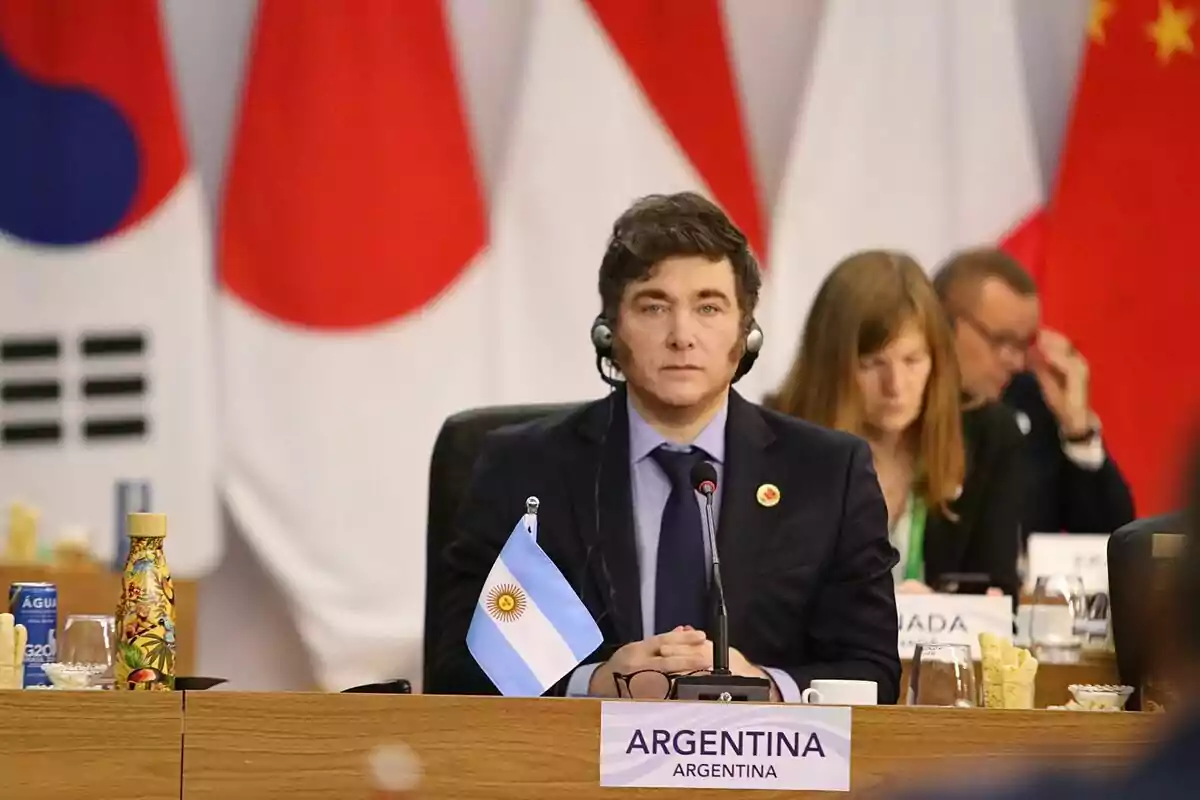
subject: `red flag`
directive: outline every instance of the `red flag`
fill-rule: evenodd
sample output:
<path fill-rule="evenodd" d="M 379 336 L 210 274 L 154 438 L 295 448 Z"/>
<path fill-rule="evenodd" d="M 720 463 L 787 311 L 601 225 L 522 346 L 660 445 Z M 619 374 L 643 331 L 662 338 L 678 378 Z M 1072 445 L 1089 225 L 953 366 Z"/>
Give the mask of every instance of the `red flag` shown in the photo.
<path fill-rule="evenodd" d="M 1000 238 L 999 246 L 1005 252 L 1024 266 L 1036 280 L 1040 279 L 1047 223 L 1045 208 L 1038 208 L 1021 220 Z"/>
<path fill-rule="evenodd" d="M 290 323 L 329 329 L 351 329 L 388 322 L 422 307 L 452 284 L 485 241 L 484 217 L 459 96 L 442 4 L 437 0 L 363 0 L 349 8 L 333 8 L 313 0 L 265 0 L 260 5 L 238 132 L 227 183 L 220 242 L 221 278 L 227 288 L 261 311 Z"/>
<path fill-rule="evenodd" d="M 1093 4 L 1089 44 L 1051 209 L 1045 263 L 1041 278 L 1047 323 L 1065 332 L 1091 363 L 1092 402 L 1101 419 L 1108 446 L 1131 481 L 1140 513 L 1150 514 L 1176 507 L 1182 451 L 1200 402 L 1200 361 L 1196 357 L 1192 326 L 1200 309 L 1200 270 L 1196 269 L 1191 231 L 1196 217 L 1195 187 L 1200 184 L 1200 150 L 1194 143 L 1200 126 L 1200 61 L 1196 53 L 1200 4 L 1193 0 L 1098 0 Z"/>
<path fill-rule="evenodd" d="M 708 186 L 714 198 L 746 234 L 753 249 L 763 258 L 765 246 L 761 216 L 726 38 L 722 9 L 716 0 L 658 0 L 638 3 L 627 0 L 589 0 L 590 6 L 637 79 L 650 102 Z"/>
<path fill-rule="evenodd" d="M 420 673 L 425 526 L 424 496 L 434 438 L 446 416 L 482 403 L 498 357 L 489 340 L 510 308 L 495 306 L 487 276 L 472 268 L 486 244 L 485 210 L 477 182 L 443 0 L 261 0 L 224 199 L 221 234 L 220 362 L 222 367 L 225 497 L 240 529 L 286 592 L 321 685 L 332 689 Z"/>

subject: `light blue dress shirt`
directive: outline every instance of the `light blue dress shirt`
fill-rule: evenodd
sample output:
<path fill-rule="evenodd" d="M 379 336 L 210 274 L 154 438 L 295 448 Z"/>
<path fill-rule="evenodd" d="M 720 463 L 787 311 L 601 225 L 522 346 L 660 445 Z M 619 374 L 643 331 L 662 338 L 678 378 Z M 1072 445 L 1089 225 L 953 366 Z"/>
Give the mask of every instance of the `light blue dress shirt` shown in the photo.
<path fill-rule="evenodd" d="M 670 479 L 649 455 L 661 446 L 680 451 L 690 449 L 668 441 L 643 419 L 627 398 L 632 502 L 634 511 L 635 543 L 639 568 L 643 634 L 649 637 L 654 631 L 658 547 L 662 517 L 671 490 Z M 703 451 L 716 468 L 718 476 L 718 488 L 713 501 L 714 522 L 719 517 L 725 448 L 725 434 L 728 406 L 727 402 L 690 445 Z M 784 702 L 799 702 L 801 693 L 794 679 L 783 670 L 763 667 L 776 684 Z M 568 683 L 567 696 L 587 696 L 589 683 L 598 664 L 585 664 L 575 669 Z M 703 535 L 706 556 L 711 557 L 711 547 L 707 536 L 698 530 L 698 535 Z M 696 498 L 703 519 L 706 500 L 697 493 Z"/>

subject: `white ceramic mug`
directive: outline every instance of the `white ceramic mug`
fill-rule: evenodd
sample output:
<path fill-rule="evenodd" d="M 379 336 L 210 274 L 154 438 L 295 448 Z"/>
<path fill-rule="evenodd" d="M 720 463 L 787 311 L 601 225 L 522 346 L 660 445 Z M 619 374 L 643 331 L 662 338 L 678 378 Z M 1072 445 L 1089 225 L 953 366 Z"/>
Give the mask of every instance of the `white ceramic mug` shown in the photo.
<path fill-rule="evenodd" d="M 812 704 L 851 706 L 858 705 L 876 705 L 878 701 L 878 685 L 873 681 L 824 679 L 812 681 L 809 687 L 802 692 L 801 703 Z"/>

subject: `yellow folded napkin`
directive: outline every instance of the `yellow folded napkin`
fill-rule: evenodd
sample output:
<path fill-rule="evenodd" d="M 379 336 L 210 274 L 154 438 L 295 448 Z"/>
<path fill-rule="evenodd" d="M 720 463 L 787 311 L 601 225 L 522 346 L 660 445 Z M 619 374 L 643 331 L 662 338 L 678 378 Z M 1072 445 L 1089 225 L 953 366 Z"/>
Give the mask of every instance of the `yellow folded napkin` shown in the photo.
<path fill-rule="evenodd" d="M 1028 649 L 1015 647 L 1010 640 L 988 633 L 982 633 L 979 638 L 982 656 L 984 706 L 989 708 L 1030 709 L 1034 707 L 1034 693 L 1038 663 Z"/>
<path fill-rule="evenodd" d="M 14 616 L 10 613 L 0 613 L 0 689 L 22 689 L 24 676 L 24 658 L 27 640 L 27 632 L 24 625 L 14 623 Z"/>

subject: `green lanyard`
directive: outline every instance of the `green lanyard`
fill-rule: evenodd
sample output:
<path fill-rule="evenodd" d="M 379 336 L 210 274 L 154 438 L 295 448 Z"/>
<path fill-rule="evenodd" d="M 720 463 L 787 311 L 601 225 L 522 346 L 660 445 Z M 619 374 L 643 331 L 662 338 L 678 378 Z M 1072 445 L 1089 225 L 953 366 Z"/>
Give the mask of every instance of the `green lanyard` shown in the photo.
<path fill-rule="evenodd" d="M 924 576 L 923 542 L 927 515 L 923 501 L 911 494 L 909 499 L 910 517 L 907 556 L 904 575 L 905 580 L 913 580 L 922 581 Z"/>

